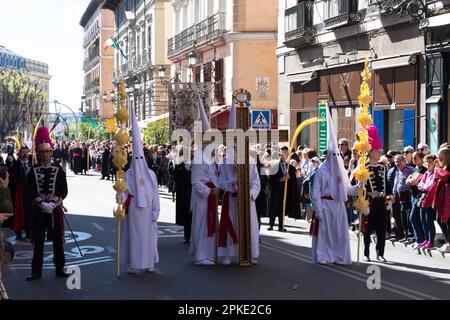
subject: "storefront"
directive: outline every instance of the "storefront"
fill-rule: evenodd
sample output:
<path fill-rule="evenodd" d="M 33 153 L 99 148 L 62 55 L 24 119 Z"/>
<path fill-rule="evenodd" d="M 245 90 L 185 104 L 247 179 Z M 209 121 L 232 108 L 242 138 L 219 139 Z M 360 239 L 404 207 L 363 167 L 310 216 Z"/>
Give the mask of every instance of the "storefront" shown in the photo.
<path fill-rule="evenodd" d="M 417 110 L 419 103 L 418 61 L 414 55 L 404 57 L 374 61 L 371 66 L 373 73 L 371 87 L 373 91 L 374 103 L 372 110 L 375 123 L 379 130 L 380 137 L 384 144 L 384 152 L 391 149 L 402 150 L 404 146 L 415 146 L 417 142 L 416 135 L 418 128 L 418 122 L 414 119 L 417 114 Z M 327 100 L 332 112 L 332 116 L 334 120 L 338 138 L 347 138 L 352 146 L 355 140 L 355 134 L 360 129 L 356 120 L 359 114 L 359 105 L 358 98 L 360 87 L 363 64 L 352 65 L 322 70 L 318 73 L 318 77 L 309 81 L 291 83 L 291 133 L 303 120 L 317 115 L 317 105 L 319 100 Z M 297 144 L 304 144 L 317 148 L 317 126 L 310 126 L 298 139 Z"/>
<path fill-rule="evenodd" d="M 400 151 L 406 146 L 410 146 L 414 147 L 418 142 L 416 138 L 418 130 L 418 122 L 416 118 L 419 102 L 419 76 L 418 72 L 419 62 L 415 55 L 410 56 L 406 56 L 372 63 L 373 75 L 374 75 L 372 84 L 374 100 L 374 107 L 373 112 L 374 122 L 378 129 L 384 150 L 395 150 Z"/>

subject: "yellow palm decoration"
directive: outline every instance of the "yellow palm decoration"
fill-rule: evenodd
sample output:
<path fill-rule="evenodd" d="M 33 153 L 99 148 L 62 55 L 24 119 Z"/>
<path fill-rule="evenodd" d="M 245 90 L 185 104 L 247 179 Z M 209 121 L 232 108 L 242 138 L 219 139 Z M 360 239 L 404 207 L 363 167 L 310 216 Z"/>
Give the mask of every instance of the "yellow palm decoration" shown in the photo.
<path fill-rule="evenodd" d="M 118 132 L 114 136 L 116 143 L 116 147 L 113 152 L 113 163 L 118 168 L 117 177 L 117 181 L 112 188 L 120 195 L 127 190 L 125 179 L 124 167 L 126 166 L 128 158 L 127 147 L 125 146 L 129 143 L 129 138 L 126 130 L 126 126 L 129 117 L 127 109 L 125 107 L 126 94 L 125 89 L 125 84 L 120 81 L 119 88 L 119 97 L 118 110 L 114 115 L 117 121 Z M 117 248 L 118 246 L 117 255 L 117 275 L 120 276 L 120 224 L 125 215 L 125 209 L 122 197 L 120 196 L 116 198 L 117 208 L 113 211 L 115 219 L 117 220 Z"/>
<path fill-rule="evenodd" d="M 364 186 L 369 178 L 370 174 L 365 165 L 367 161 L 366 155 L 371 149 L 368 138 L 366 127 L 373 124 L 373 120 L 369 113 L 369 105 L 372 103 L 373 99 L 368 81 L 371 79 L 372 75 L 368 67 L 368 57 L 366 57 L 364 69 L 361 75 L 363 81 L 360 88 L 360 94 L 358 98 L 360 105 L 360 115 L 357 119 L 361 126 L 361 130 L 358 134 L 359 140 L 355 146 L 355 149 L 359 152 L 360 156 L 356 170 L 354 174 L 355 178 L 362 183 L 362 187 L 359 188 L 358 193 L 358 198 L 354 204 L 359 214 L 359 227 L 360 225 L 358 236 L 357 263 L 359 264 L 361 229 L 363 215 L 369 206 L 369 204 L 366 198 L 366 189 Z"/>

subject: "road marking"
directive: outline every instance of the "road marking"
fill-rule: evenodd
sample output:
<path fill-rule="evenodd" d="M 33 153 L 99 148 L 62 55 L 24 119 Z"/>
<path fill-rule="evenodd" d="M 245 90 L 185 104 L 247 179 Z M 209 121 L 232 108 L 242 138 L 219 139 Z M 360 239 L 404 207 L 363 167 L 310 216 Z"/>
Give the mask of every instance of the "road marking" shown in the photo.
<path fill-rule="evenodd" d="M 116 252 L 115 248 L 114 248 L 110 246 L 105 248 L 111 253 L 116 253 Z"/>
<path fill-rule="evenodd" d="M 116 259 L 110 258 L 107 259 L 92 261 L 85 262 L 75 263 L 66 264 L 66 266 L 74 265 L 79 266 L 89 265 L 94 264 L 105 262 L 113 261 Z M 31 268 L 31 266 L 27 266 L 29 267 L 21 267 L 13 268 L 16 270 L 30 270 Z M 55 269 L 53 265 L 49 265 L 51 266 L 43 266 L 43 269 L 47 269 L 47 270 L 51 269 Z"/>
<path fill-rule="evenodd" d="M 98 223 L 93 222 L 92 225 L 100 231 L 104 231 L 104 228 L 97 224 Z"/>
<path fill-rule="evenodd" d="M 114 257 L 108 256 L 100 256 L 102 257 L 98 257 L 87 259 L 86 259 L 79 261 L 71 261 L 66 263 L 65 265 L 75 265 L 80 264 L 86 262 L 93 262 L 99 260 L 106 259 L 110 259 Z M 29 266 L 27 267 L 31 268 L 31 263 L 21 263 L 23 264 L 17 263 L 19 264 L 12 264 L 11 266 L 15 268 L 18 267 L 24 267 Z M 43 266 L 46 267 L 53 266 L 53 263 L 43 263 Z"/>
<path fill-rule="evenodd" d="M 337 269 L 340 267 L 334 267 L 323 265 L 313 263 L 310 256 L 305 255 L 282 247 L 277 246 L 272 244 L 264 243 L 261 247 L 289 256 L 293 258 L 310 264 L 314 264 L 321 268 L 326 269 L 333 272 L 344 276 L 350 278 L 360 281 L 366 284 L 367 279 L 367 275 L 350 269 Z M 430 299 L 433 300 L 443 300 L 437 297 L 422 293 L 415 290 L 411 289 L 398 285 L 392 283 L 387 281 L 382 281 L 382 289 L 384 289 L 403 296 L 416 300 Z"/>

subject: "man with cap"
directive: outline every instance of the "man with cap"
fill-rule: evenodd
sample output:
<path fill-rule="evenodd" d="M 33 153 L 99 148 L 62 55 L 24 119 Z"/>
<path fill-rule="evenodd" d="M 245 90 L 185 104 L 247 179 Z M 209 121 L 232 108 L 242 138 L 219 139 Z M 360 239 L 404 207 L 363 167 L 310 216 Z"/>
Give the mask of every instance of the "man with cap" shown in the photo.
<path fill-rule="evenodd" d="M 371 233 L 375 230 L 377 238 L 376 249 L 376 257 L 378 261 L 385 262 L 384 253 L 387 225 L 388 221 L 387 216 L 386 203 L 392 194 L 392 189 L 388 181 L 388 169 L 384 164 L 380 162 L 381 152 L 382 147 L 376 126 L 372 125 L 367 128 L 371 150 L 369 153 L 369 161 L 366 165 L 367 170 L 371 173 L 367 182 L 366 187 L 369 204 L 369 213 L 367 219 L 367 224 L 364 231 L 364 261 L 370 261 L 369 251 L 371 240 Z"/>
<path fill-rule="evenodd" d="M 237 161 L 240 157 L 236 154 L 237 150 L 232 146 L 228 145 L 225 161 L 220 168 L 219 188 L 225 191 L 222 201 L 222 207 L 219 230 L 219 256 L 224 258 L 222 262 L 225 266 L 231 264 L 232 259 L 239 256 L 238 235 L 238 202 L 237 193 L 242 191 L 238 190 L 237 181 Z M 250 190 L 250 229 L 252 264 L 258 264 L 257 259 L 259 256 L 259 227 L 255 201 L 260 193 L 260 180 L 256 164 L 250 164 L 250 174 L 249 178 Z M 233 104 L 231 109 L 229 123 L 229 129 L 236 130 L 236 106 Z"/>
<path fill-rule="evenodd" d="M 357 186 L 351 186 L 350 181 L 337 145 L 337 141 L 334 127 L 329 110 L 327 111 L 327 123 L 328 147 L 326 159 L 315 174 L 312 187 L 311 200 L 315 211 L 314 216 L 313 224 L 311 228 L 313 237 L 312 242 L 312 258 L 314 262 L 321 264 L 333 263 L 340 264 L 352 264 L 349 238 L 347 216 L 347 212 L 345 204 L 348 199 L 348 195 L 357 195 Z"/>
<path fill-rule="evenodd" d="M 213 265 L 217 262 L 215 260 L 216 254 L 217 220 L 217 197 L 219 193 L 218 182 L 218 171 L 214 162 L 203 152 L 207 145 L 197 145 L 191 170 L 191 177 L 192 187 L 191 200 L 192 222 L 189 254 L 194 257 L 194 265 Z M 210 124 L 202 103 L 201 99 L 197 96 L 198 107 L 202 124 L 202 130 L 205 131 L 211 129 Z"/>
<path fill-rule="evenodd" d="M 159 258 L 157 244 L 157 222 L 160 212 L 160 203 L 157 179 L 155 173 L 149 169 L 145 160 L 138 124 L 134 112 L 131 112 L 132 130 L 132 145 L 133 153 L 130 168 L 126 172 L 125 177 L 127 188 L 126 194 L 121 197 L 126 198 L 125 207 L 127 208 L 125 218 L 121 221 L 123 233 L 121 237 L 121 262 L 127 265 L 129 274 L 134 274 L 137 269 L 153 272 L 155 264 L 159 262 Z"/>
<path fill-rule="evenodd" d="M 53 241 L 53 260 L 56 271 L 55 276 L 66 278 L 70 275 L 64 272 L 65 260 L 63 245 L 65 241 L 64 232 L 64 216 L 62 200 L 66 198 L 68 192 L 66 175 L 61 166 L 51 162 L 53 148 L 53 144 L 49 136 L 48 129 L 43 126 L 38 129 L 35 140 L 35 147 L 38 153 L 38 163 L 31 168 L 27 176 L 28 183 L 33 209 L 33 213 L 31 237 L 34 242 L 34 250 L 32 264 L 32 273 L 26 280 L 31 281 L 41 278 L 43 260 L 45 236 L 47 231 L 47 239 Z"/>

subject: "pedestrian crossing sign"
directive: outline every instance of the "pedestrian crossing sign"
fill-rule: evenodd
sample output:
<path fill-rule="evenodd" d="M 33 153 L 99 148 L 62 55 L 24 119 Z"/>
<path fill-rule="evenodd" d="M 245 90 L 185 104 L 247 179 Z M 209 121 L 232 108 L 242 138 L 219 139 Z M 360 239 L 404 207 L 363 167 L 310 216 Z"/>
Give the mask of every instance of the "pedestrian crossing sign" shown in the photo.
<path fill-rule="evenodd" d="M 270 129 L 271 127 L 271 123 L 270 119 L 271 111 L 269 110 L 251 110 L 251 117 L 252 129 Z"/>

